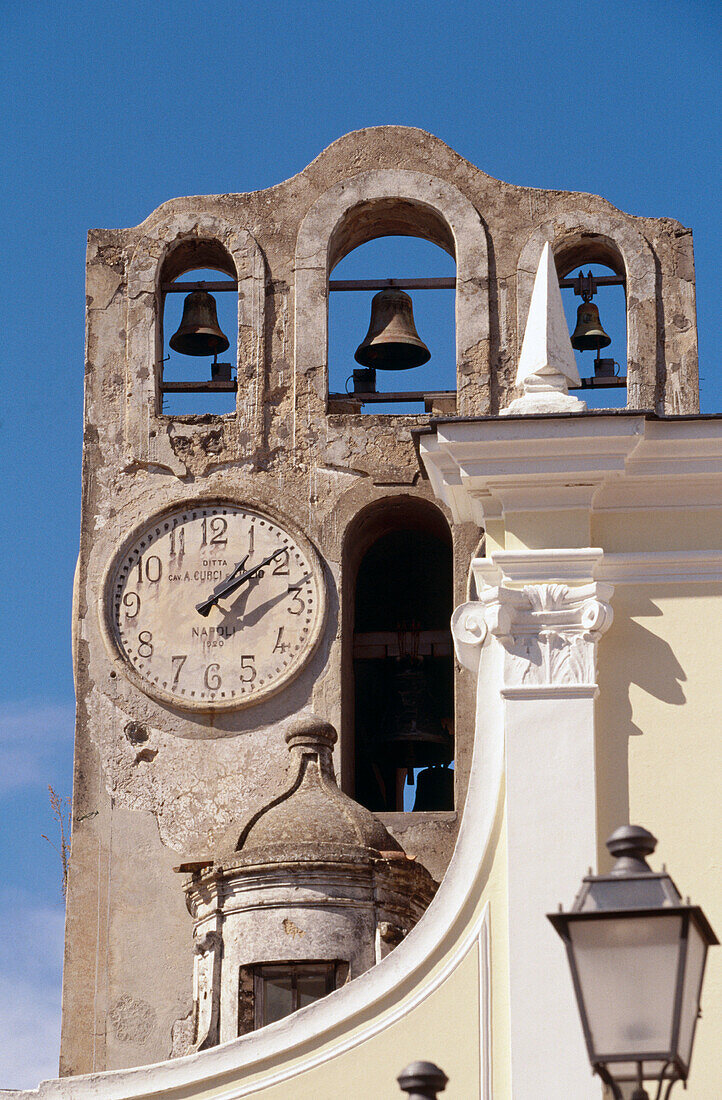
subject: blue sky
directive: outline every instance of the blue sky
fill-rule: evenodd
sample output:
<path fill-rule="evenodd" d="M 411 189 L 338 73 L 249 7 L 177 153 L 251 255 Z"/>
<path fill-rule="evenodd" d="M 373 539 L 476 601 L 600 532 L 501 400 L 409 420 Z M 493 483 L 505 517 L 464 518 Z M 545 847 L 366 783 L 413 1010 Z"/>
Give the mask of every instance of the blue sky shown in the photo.
<path fill-rule="evenodd" d="M 53 835 L 46 785 L 71 793 L 73 695 L 70 653 L 71 586 L 78 540 L 82 414 L 85 240 L 87 228 L 135 225 L 172 196 L 261 189 L 297 173 L 338 135 L 363 126 L 393 123 L 422 126 L 495 177 L 522 185 L 597 192 L 628 212 L 675 218 L 694 228 L 703 412 L 722 410 L 719 358 L 719 67 L 721 10 L 713 1 L 498 3 L 418 0 L 413 4 L 318 0 L 293 2 L 123 3 L 36 3 L 5 5 L 0 79 L 5 107 L 1 116 L 4 387 L 0 419 L 5 508 L 0 552 L 2 656 L 0 724 L 0 821 L 5 855 L 0 904 L 15 920 L 0 949 L 0 1087 L 32 1086 L 56 1072 L 63 920 L 59 860 L 41 834 Z"/>

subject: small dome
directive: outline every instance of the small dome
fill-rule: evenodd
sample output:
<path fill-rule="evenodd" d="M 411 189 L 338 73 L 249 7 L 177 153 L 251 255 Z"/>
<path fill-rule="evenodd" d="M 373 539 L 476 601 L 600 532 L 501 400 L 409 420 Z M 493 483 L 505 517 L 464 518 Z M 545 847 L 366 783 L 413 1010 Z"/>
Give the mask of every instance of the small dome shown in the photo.
<path fill-rule="evenodd" d="M 402 848 L 375 816 L 342 792 L 336 782 L 332 759 L 332 749 L 337 737 L 333 726 L 307 711 L 291 720 L 285 738 L 296 764 L 291 782 L 286 790 L 246 820 L 235 822 L 219 846 L 215 862 L 238 864 L 296 861 L 331 862 L 338 860 L 363 863 L 378 857 L 405 858 Z"/>

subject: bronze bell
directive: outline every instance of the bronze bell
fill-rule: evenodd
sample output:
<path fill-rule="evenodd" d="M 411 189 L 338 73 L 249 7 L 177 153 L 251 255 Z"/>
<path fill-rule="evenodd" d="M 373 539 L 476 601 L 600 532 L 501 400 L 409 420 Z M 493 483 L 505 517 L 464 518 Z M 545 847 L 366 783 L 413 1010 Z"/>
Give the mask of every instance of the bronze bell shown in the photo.
<path fill-rule="evenodd" d="M 379 292 L 372 298 L 371 315 L 368 332 L 356 351 L 355 358 L 362 366 L 383 370 L 404 370 L 419 366 L 427 362 L 431 355 L 427 347 L 419 337 L 414 324 L 412 298 L 402 290 L 390 288 Z"/>
<path fill-rule="evenodd" d="M 611 339 L 602 327 L 597 306 L 591 302 L 583 302 L 578 306 L 576 328 L 571 337 L 572 348 L 579 351 L 598 350 L 611 344 Z"/>
<path fill-rule="evenodd" d="M 170 348 L 179 353 L 192 356 L 214 356 L 226 350 L 229 346 L 229 341 L 219 326 L 215 300 L 211 294 L 203 290 L 194 290 L 184 300 L 182 320 L 178 329 L 169 341 Z"/>
<path fill-rule="evenodd" d="M 441 724 L 424 671 L 422 660 L 411 657 L 401 657 L 398 662 L 393 681 L 393 695 L 377 741 L 379 755 L 384 762 L 398 768 L 415 768 L 450 762 L 453 758 L 453 738 Z"/>

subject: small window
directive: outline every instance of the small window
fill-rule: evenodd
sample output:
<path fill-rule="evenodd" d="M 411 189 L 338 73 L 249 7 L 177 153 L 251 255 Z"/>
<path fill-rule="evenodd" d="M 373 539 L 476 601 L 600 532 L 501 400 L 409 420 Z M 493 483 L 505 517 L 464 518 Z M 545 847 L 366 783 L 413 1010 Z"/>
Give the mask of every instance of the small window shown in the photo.
<path fill-rule="evenodd" d="M 253 977 L 254 1025 L 257 1029 L 279 1020 L 325 996 L 337 988 L 343 979 L 343 971 L 348 969 L 347 965 L 336 961 L 321 961 L 317 962 L 265 964 L 252 968 Z M 242 972 L 240 987 L 241 997 L 247 983 Z M 239 1024 L 244 1014 L 239 1012 Z"/>

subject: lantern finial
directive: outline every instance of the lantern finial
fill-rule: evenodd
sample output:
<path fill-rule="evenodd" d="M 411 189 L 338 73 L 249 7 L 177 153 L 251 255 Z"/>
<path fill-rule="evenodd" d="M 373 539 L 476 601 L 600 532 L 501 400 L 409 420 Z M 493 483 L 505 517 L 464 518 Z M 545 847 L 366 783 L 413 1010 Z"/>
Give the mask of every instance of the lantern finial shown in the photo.
<path fill-rule="evenodd" d="M 606 842 L 607 848 L 616 861 L 610 874 L 617 875 L 626 875 L 632 873 L 652 873 L 645 858 L 654 852 L 657 844 L 657 839 L 647 830 L 640 826 L 627 825 L 617 828 Z"/>

